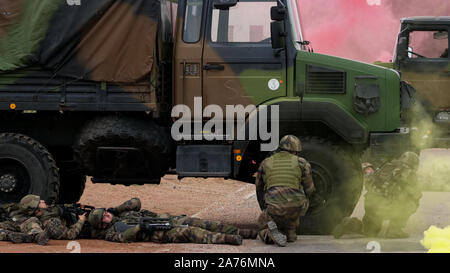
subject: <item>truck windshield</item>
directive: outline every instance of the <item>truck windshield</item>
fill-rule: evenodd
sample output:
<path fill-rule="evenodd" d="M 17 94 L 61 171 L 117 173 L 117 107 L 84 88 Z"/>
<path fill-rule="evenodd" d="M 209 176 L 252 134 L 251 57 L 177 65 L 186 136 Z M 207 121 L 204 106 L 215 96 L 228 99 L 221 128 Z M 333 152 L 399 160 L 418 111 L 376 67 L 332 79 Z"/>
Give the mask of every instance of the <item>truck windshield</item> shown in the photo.
<path fill-rule="evenodd" d="M 297 50 L 304 50 L 303 46 L 296 42 L 304 41 L 303 36 L 299 12 L 297 5 L 297 1 L 295 0 L 288 0 L 287 3 L 288 7 L 287 7 L 291 24 L 291 28 L 292 38 L 294 45 Z"/>

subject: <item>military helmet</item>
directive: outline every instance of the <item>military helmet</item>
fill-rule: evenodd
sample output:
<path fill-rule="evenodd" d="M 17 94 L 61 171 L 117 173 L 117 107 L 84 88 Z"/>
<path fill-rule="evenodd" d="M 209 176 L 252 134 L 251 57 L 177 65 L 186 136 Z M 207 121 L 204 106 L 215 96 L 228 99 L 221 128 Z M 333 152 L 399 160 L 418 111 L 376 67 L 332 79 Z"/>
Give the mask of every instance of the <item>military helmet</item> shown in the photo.
<path fill-rule="evenodd" d="M 406 164 L 411 168 L 416 169 L 419 165 L 420 160 L 418 155 L 416 153 L 412 152 L 406 152 L 400 157 L 400 161 Z"/>
<path fill-rule="evenodd" d="M 374 168 L 372 164 L 368 162 L 363 162 L 361 166 L 363 171 L 368 168 Z"/>
<path fill-rule="evenodd" d="M 37 210 L 40 203 L 40 196 L 29 194 L 22 198 L 20 202 L 19 203 L 21 210 L 26 211 L 31 215 L 32 214 Z"/>
<path fill-rule="evenodd" d="M 279 148 L 285 151 L 292 152 L 300 152 L 302 149 L 301 141 L 295 136 L 293 135 L 285 135 L 280 141 Z"/>
<path fill-rule="evenodd" d="M 101 208 L 100 209 L 96 209 L 92 211 L 89 215 L 88 220 L 89 224 L 93 226 L 94 228 L 98 228 L 98 229 L 102 228 L 102 222 L 103 216 L 105 209 Z"/>

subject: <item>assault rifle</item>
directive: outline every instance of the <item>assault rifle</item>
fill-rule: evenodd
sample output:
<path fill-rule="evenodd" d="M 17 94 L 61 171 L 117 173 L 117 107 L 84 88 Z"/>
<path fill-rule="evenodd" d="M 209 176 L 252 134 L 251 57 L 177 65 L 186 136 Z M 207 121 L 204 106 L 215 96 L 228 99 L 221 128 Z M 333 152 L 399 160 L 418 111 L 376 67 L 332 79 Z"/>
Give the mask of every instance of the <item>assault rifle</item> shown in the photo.
<path fill-rule="evenodd" d="M 82 205 L 78 203 L 70 206 L 63 205 L 60 207 L 62 210 L 62 214 L 61 212 L 62 217 L 66 220 L 69 225 L 71 225 L 75 224 L 78 220 L 78 216 L 81 215 L 86 214 L 87 218 L 91 212 L 95 209 L 95 207 L 87 205 L 80 206 Z"/>
<path fill-rule="evenodd" d="M 168 218 L 146 217 L 140 217 L 138 223 L 134 222 L 116 222 L 114 225 L 115 231 L 119 232 L 123 232 L 138 225 L 139 225 L 141 232 L 146 233 L 150 233 L 154 231 L 161 230 L 169 230 L 176 227 L 184 227 L 188 225 L 174 226 L 172 219 Z"/>
<path fill-rule="evenodd" d="M 173 221 L 169 218 L 163 218 L 145 217 L 141 217 L 139 220 L 139 225 L 142 231 L 147 231 L 151 232 L 155 230 L 169 230 L 173 228 L 174 228 Z"/>

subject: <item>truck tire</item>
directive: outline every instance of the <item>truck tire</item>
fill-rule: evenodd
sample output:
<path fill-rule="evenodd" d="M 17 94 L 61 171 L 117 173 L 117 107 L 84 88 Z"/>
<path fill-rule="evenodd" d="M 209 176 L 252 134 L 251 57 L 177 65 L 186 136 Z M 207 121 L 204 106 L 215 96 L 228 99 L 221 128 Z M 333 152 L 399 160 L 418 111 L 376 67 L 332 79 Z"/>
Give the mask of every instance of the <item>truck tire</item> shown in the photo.
<path fill-rule="evenodd" d="M 66 204 L 75 203 L 79 201 L 84 191 L 86 182 L 86 175 L 82 174 L 72 173 L 61 171 L 60 174 L 60 184 L 59 203 Z"/>
<path fill-rule="evenodd" d="M 363 185 L 363 179 L 360 161 L 349 152 L 345 151 L 341 146 L 325 139 L 317 137 L 300 137 L 302 143 L 303 149 L 299 156 L 304 158 L 311 164 L 316 192 L 310 199 L 310 205 L 306 215 L 300 218 L 300 224 L 297 234 L 305 234 L 318 235 L 329 234 L 336 225 L 345 217 L 351 215 L 360 197 Z M 257 193 L 259 205 L 263 209 L 263 193 Z"/>
<path fill-rule="evenodd" d="M 55 160 L 45 147 L 33 139 L 24 135 L 12 133 L 2 133 L 0 136 L 0 203 L 17 202 L 24 196 L 28 194 L 33 194 L 38 195 L 48 204 L 52 204 L 57 202 L 59 190 L 59 175 Z"/>
<path fill-rule="evenodd" d="M 102 146 L 121 147 L 133 147 L 141 149 L 145 153 L 145 157 L 149 162 L 148 166 L 154 179 L 158 179 L 166 173 L 169 167 L 171 146 L 170 137 L 166 131 L 150 120 L 145 120 L 136 118 L 120 116 L 103 116 L 90 121 L 84 126 L 75 142 L 74 148 L 75 158 L 82 167 L 87 169 L 89 175 L 94 175 L 96 162 L 97 148 Z"/>

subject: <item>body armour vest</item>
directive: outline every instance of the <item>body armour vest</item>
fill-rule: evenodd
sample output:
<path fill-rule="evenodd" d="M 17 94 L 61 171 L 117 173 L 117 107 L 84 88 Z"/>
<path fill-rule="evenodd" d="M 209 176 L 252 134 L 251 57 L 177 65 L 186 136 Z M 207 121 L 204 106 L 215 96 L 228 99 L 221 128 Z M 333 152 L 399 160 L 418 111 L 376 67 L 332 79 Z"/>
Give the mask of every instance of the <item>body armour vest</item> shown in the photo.
<path fill-rule="evenodd" d="M 294 155 L 287 152 L 280 152 L 271 156 L 267 161 L 265 167 L 265 174 L 263 178 L 265 182 L 265 190 L 269 189 L 276 186 L 285 186 L 294 188 L 298 189 L 301 187 L 302 175 L 302 170 L 298 161 L 298 157 Z"/>

